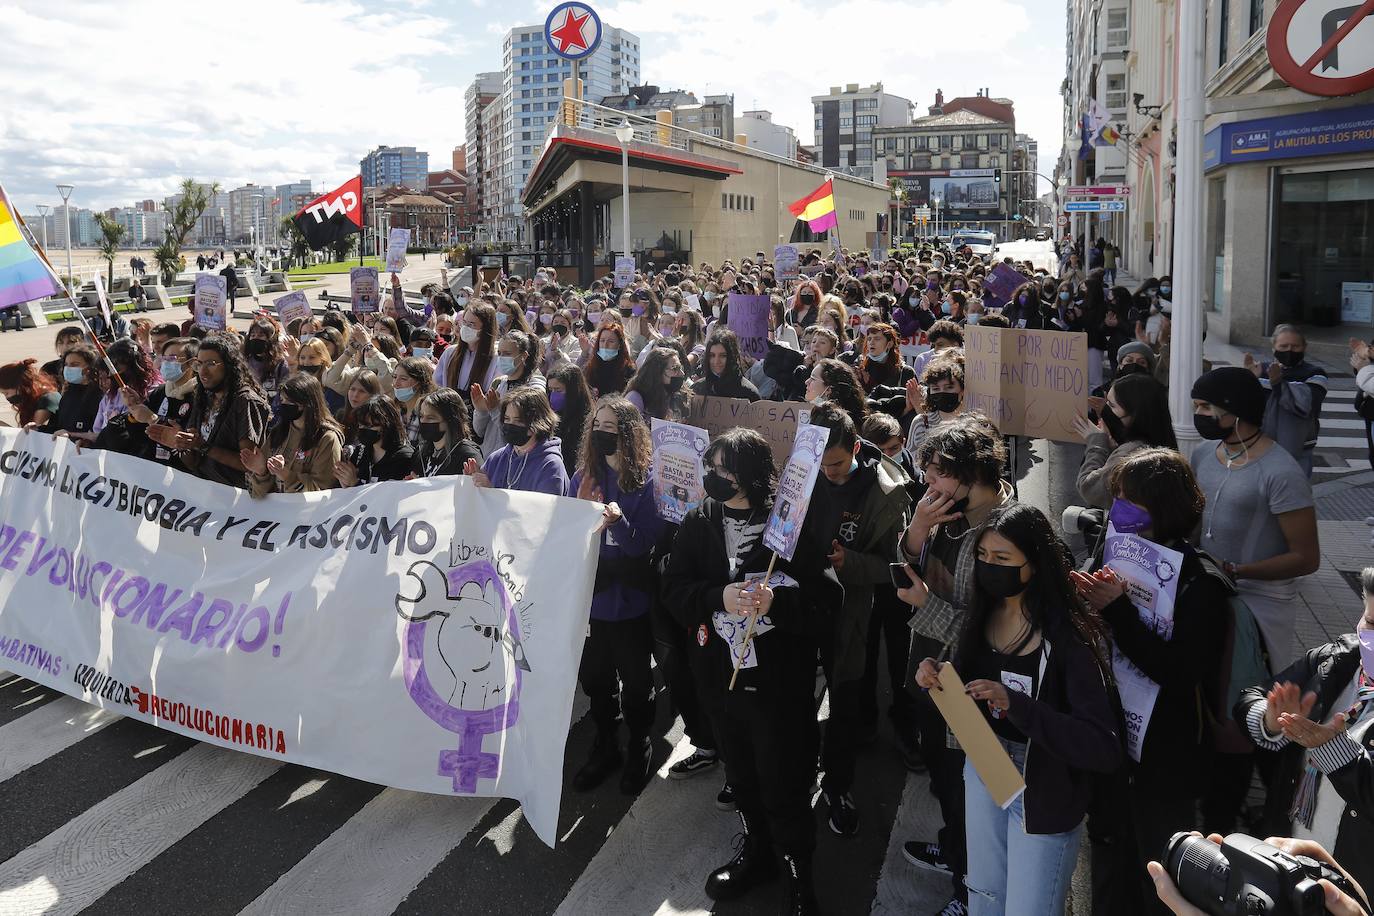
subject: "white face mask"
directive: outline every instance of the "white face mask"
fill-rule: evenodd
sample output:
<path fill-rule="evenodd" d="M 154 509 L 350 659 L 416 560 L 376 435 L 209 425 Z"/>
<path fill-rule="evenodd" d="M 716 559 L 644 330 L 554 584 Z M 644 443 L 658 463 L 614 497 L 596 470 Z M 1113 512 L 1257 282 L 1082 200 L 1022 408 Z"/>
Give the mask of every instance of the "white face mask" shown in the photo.
<path fill-rule="evenodd" d="M 462 341 L 470 345 L 474 344 L 480 339 L 480 331 L 467 325 L 463 325 L 460 329 L 459 334 Z"/>
<path fill-rule="evenodd" d="M 470 299 L 466 296 L 456 296 L 456 302 L 458 306 L 462 307 L 467 305 Z"/>

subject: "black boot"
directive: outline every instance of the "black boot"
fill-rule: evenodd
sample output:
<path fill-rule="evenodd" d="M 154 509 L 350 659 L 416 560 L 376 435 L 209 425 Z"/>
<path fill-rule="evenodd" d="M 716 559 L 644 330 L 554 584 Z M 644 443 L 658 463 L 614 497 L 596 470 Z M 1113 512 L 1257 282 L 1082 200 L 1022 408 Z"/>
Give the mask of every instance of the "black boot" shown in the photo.
<path fill-rule="evenodd" d="M 599 732 L 586 761 L 573 777 L 572 788 L 579 792 L 589 791 L 599 785 L 621 764 L 622 758 L 618 743 L 616 731 Z"/>
<path fill-rule="evenodd" d="M 620 791 L 627 795 L 637 795 L 647 784 L 653 772 L 652 763 L 653 752 L 650 738 L 631 735 L 626 752 L 626 760 L 620 783 Z"/>
<path fill-rule="evenodd" d="M 736 837 L 737 851 L 729 862 L 712 872 L 707 880 L 705 889 L 708 896 L 717 901 L 737 898 L 753 887 L 772 879 L 777 874 L 777 865 L 770 840 L 760 818 L 747 815 L 742 810 L 739 814 L 743 832 Z"/>
<path fill-rule="evenodd" d="M 783 855 L 783 889 L 780 912 L 781 916 L 818 916 L 820 911 L 814 890 L 810 856 Z"/>

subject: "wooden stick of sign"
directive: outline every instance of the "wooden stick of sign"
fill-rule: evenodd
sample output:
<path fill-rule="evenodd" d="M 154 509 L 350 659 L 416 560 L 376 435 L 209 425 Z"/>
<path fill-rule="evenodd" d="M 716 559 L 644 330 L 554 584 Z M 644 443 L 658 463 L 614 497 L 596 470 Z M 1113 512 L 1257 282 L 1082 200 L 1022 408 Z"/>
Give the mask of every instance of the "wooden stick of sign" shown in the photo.
<path fill-rule="evenodd" d="M 750 614 L 743 645 L 739 654 L 734 663 L 732 676 L 730 680 L 728 690 L 733 691 L 743 661 L 749 650 L 754 634 L 756 624 L 759 614 L 755 612 Z M 765 575 L 760 582 L 756 580 L 756 585 L 760 584 L 765 585 L 770 580 L 778 555 L 774 550 Z"/>

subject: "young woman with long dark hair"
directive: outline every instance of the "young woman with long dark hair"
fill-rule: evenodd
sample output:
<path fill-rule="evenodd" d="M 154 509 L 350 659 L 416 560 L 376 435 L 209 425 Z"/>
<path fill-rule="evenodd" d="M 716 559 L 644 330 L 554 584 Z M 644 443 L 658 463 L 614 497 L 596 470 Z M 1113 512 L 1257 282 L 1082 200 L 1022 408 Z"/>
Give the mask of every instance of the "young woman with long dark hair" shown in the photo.
<path fill-rule="evenodd" d="M 419 410 L 421 446 L 418 458 L 423 477 L 462 475 L 467 458 L 480 459 L 482 454 L 472 438 L 467 406 L 459 394 L 452 389 L 442 388 L 428 394 L 421 402 Z"/>
<path fill-rule="evenodd" d="M 633 362 L 624 328 L 617 322 L 606 323 L 603 316 L 603 326 L 595 333 L 595 348 L 588 356 L 583 373 L 593 398 L 622 392 L 633 374 Z"/>
<path fill-rule="evenodd" d="M 416 357 L 406 357 L 397 361 L 392 373 L 393 390 L 406 432 L 407 440 L 413 450 L 418 450 L 420 443 L 418 406 L 421 400 L 436 389 L 433 373 L 433 364 L 428 358 Z"/>
<path fill-rule="evenodd" d="M 279 398 L 278 390 L 281 384 L 291 373 L 282 345 L 279 327 L 275 320 L 268 318 L 259 318 L 250 323 L 243 346 L 246 364 L 261 387 L 273 411 L 277 409 Z"/>
<path fill-rule="evenodd" d="M 737 335 L 727 328 L 717 327 L 711 331 L 707 344 L 703 375 L 693 386 L 693 395 L 700 395 L 746 399 L 750 401 L 760 400 L 760 395 L 754 384 L 744 377 L 745 369 Z"/>
<path fill-rule="evenodd" d="M 324 389 L 316 377 L 302 372 L 286 377 L 279 387 L 279 401 L 274 424 L 268 435 L 266 448 L 241 449 L 240 458 L 248 474 L 250 493 L 257 499 L 271 493 L 315 492 L 334 486 L 334 469 L 342 454 L 343 445 L 342 430 L 330 414 L 324 399 Z"/>
<path fill-rule="evenodd" d="M 482 449 L 484 455 L 490 455 L 505 444 L 501 429 L 499 410 L 501 399 L 510 392 L 522 387 L 529 386 L 546 389 L 546 379 L 538 369 L 540 343 L 538 338 L 519 329 L 514 329 L 503 334 L 498 344 L 496 364 L 496 377 L 489 389 L 475 383 L 470 390 L 474 434 Z"/>
<path fill-rule="evenodd" d="M 400 414 L 393 401 L 385 396 L 375 396 L 355 410 L 358 444 L 350 448 L 334 468 L 334 477 L 342 487 L 405 479 L 418 471 L 415 454 L 406 437 Z"/>
<path fill-rule="evenodd" d="M 680 353 L 676 346 L 662 344 L 650 348 L 643 364 L 632 379 L 627 389 L 627 398 L 640 412 L 647 422 L 650 418 L 679 420 L 687 413 L 682 393 L 686 376 L 683 367 Z"/>
<path fill-rule="evenodd" d="M 580 457 L 583 431 L 592 400 L 583 371 L 570 363 L 555 370 L 547 377 L 547 394 L 551 408 L 558 417 L 557 435 L 566 468 L 576 469 Z"/>
<path fill-rule="evenodd" d="M 1107 484 L 1116 468 L 1131 455 L 1148 448 L 1161 447 L 1177 450 L 1177 444 L 1169 409 L 1167 389 L 1148 375 L 1134 374 L 1115 379 L 1108 391 L 1096 425 L 1090 424 L 1081 415 L 1075 419 L 1075 429 L 1087 439 L 1087 447 L 1077 476 L 1078 494 L 1092 506 L 1105 509 L 1111 507 L 1112 499 Z"/>
<path fill-rule="evenodd" d="M 441 386 L 456 390 L 466 399 L 470 398 L 470 385 L 480 383 L 485 388 L 489 387 L 496 374 L 495 356 L 497 333 L 495 310 L 488 304 L 479 301 L 469 303 L 462 313 L 458 327 L 458 342 L 446 348 L 434 372 L 434 377 Z"/>
<path fill-rule="evenodd" d="M 334 418 L 342 428 L 345 446 L 351 446 L 357 442 L 355 417 L 357 409 L 373 397 L 382 394 L 382 384 L 376 373 L 369 369 L 363 369 L 353 375 L 351 383 L 348 387 L 343 406 L 334 412 Z"/>
<path fill-rule="evenodd" d="M 1002 914 L 1010 900 L 1027 914 L 1062 911 L 1077 858 L 1078 841 L 1093 786 L 1087 774 L 1115 772 L 1125 757 L 1107 681 L 1106 629 L 1100 617 L 1080 599 L 1070 576 L 1072 556 L 1041 511 L 1020 503 L 993 511 L 979 537 L 974 572 L 976 587 L 953 660 L 969 695 L 978 701 L 989 724 L 1025 779 L 1026 791 L 1004 807 L 996 802 L 970 762 L 964 770 L 970 914 Z M 915 681 L 926 690 L 940 690 L 938 662 L 926 657 L 921 663 Z"/>

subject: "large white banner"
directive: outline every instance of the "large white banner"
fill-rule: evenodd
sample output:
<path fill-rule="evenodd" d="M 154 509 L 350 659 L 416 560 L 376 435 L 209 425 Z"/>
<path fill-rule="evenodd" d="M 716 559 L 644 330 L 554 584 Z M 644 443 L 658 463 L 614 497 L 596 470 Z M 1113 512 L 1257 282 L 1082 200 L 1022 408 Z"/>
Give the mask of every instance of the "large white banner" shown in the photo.
<path fill-rule="evenodd" d="M 565 744 L 597 559 L 600 506 L 587 501 L 476 487 L 469 478 L 436 478 L 254 500 L 246 493 L 134 458 L 87 449 L 78 454 L 68 440 L 0 428 L 0 667 L 86 701 L 206 742 L 414 791 L 516 798 L 539 837 L 552 846 L 556 832 Z"/>

